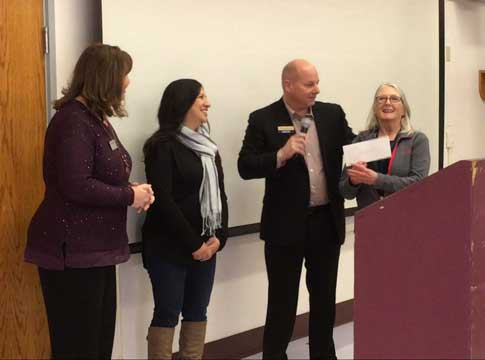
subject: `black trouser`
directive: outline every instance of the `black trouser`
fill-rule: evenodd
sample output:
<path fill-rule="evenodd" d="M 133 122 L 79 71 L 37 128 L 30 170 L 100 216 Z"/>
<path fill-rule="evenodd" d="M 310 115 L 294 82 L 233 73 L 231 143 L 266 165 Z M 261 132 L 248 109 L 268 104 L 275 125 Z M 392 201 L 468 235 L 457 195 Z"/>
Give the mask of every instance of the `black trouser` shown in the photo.
<path fill-rule="evenodd" d="M 53 359 L 107 359 L 111 358 L 114 337 L 116 314 L 116 279 L 115 266 L 80 269 L 68 268 L 62 271 L 39 268 L 39 273 L 47 314 L 52 354 Z"/>
<path fill-rule="evenodd" d="M 306 274 L 306 283 L 309 294 L 310 307 L 309 330 L 310 359 L 332 359 L 336 358 L 333 336 L 333 330 L 335 318 L 335 300 L 336 284 L 340 251 L 335 226 L 329 206 L 325 206 L 309 212 L 307 219 L 306 233 L 302 235 L 295 245 L 281 247 L 266 241 L 265 248 L 265 259 L 269 285 L 267 313 L 263 343 L 263 359 L 287 359 L 286 351 L 288 344 L 291 339 L 297 310 L 298 294 L 303 259 L 305 260 Z"/>

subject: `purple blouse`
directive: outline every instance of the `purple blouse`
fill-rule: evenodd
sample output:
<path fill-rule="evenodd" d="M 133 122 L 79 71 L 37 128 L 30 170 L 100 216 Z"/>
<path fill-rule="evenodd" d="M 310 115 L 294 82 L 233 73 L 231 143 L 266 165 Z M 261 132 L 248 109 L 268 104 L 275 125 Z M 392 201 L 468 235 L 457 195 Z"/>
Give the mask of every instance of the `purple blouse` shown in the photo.
<path fill-rule="evenodd" d="M 32 219 L 28 231 L 28 238 L 25 253 L 25 260 L 47 269 L 63 269 L 67 267 L 81 268 L 114 265 L 129 259 L 128 239 L 126 229 L 127 206 L 133 203 L 134 195 L 129 183 L 129 174 L 131 170 L 131 158 L 120 142 L 112 126 L 107 127 L 86 107 L 75 99 L 63 106 L 50 121 L 46 134 L 43 163 L 45 190 L 44 198 Z"/>

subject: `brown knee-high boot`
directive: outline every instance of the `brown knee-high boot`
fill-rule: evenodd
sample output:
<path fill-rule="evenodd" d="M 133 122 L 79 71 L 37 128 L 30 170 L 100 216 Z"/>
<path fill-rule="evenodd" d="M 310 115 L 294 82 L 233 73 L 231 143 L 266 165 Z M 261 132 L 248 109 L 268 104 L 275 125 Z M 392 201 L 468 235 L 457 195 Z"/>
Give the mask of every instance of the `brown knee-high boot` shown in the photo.
<path fill-rule="evenodd" d="M 207 321 L 198 322 L 182 321 L 180 336 L 179 341 L 179 359 L 202 359 L 204 350 L 204 344 L 205 338 Z"/>
<path fill-rule="evenodd" d="M 147 339 L 148 343 L 148 359 L 172 360 L 172 349 L 174 333 L 175 328 L 161 327 L 149 327 Z"/>

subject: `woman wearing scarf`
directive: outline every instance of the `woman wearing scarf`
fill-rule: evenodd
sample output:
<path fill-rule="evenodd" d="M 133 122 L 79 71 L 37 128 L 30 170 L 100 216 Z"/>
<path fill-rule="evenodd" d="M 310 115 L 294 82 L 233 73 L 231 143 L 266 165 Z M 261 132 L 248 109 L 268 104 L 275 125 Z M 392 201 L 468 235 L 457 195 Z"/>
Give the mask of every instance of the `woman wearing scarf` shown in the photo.
<path fill-rule="evenodd" d="M 202 85 L 194 79 L 180 79 L 171 83 L 164 91 L 158 113 L 159 129 L 145 142 L 144 149 L 146 177 L 152 186 L 158 201 L 150 208 L 142 229 L 143 243 L 143 260 L 152 284 L 155 308 L 152 321 L 148 331 L 148 359 L 171 359 L 174 331 L 181 312 L 183 317 L 179 342 L 180 359 L 202 359 L 207 319 L 206 314 L 213 285 L 216 262 L 216 252 L 222 249 L 226 241 L 228 220 L 227 201 L 223 183 L 223 173 L 217 145 L 210 139 L 207 113 L 210 105 Z"/>

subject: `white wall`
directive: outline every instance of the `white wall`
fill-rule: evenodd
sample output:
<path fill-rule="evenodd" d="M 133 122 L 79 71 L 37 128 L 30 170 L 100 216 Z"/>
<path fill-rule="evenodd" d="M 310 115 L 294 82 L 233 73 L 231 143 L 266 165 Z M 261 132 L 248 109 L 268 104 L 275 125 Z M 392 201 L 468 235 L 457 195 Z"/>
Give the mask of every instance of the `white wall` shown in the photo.
<path fill-rule="evenodd" d="M 278 99 L 281 95 L 280 75 L 284 64 L 296 57 L 307 58 L 316 65 L 321 79 L 319 100 L 339 103 L 343 106 L 350 124 L 356 131 L 363 130 L 376 87 L 383 82 L 397 82 L 405 90 L 412 109 L 414 126 L 428 135 L 431 146 L 432 171 L 437 170 L 438 148 L 438 24 L 437 0 L 325 0 L 303 0 L 296 5 L 293 0 L 232 1 L 210 0 L 195 2 L 188 0 L 137 0 L 136 7 L 131 0 L 102 0 L 103 18 L 103 41 L 119 45 L 134 57 L 134 67 L 130 74 L 131 84 L 127 92 L 127 106 L 130 118 L 112 122 L 121 139 L 133 158 L 133 178 L 143 181 L 144 174 L 141 150 L 143 142 L 158 127 L 156 115 L 162 91 L 173 80 L 183 77 L 192 77 L 202 82 L 212 104 L 209 114 L 213 138 L 220 148 L 224 168 L 226 189 L 229 199 L 229 225 L 235 226 L 259 222 L 264 187 L 262 180 L 243 181 L 237 172 L 236 163 L 249 113 Z M 136 227 L 129 218 L 129 233 L 132 239 L 137 239 Z M 316 14 L 299 19 L 295 12 Z"/>
<path fill-rule="evenodd" d="M 313 61 L 319 70 L 321 81 L 321 100 L 337 102 L 343 105 L 351 125 L 357 130 L 362 130 L 377 84 L 384 81 L 398 82 L 405 89 L 413 109 L 414 125 L 428 134 L 432 147 L 433 170 L 437 169 L 438 107 L 438 14 L 436 0 L 371 0 L 328 1 L 308 0 L 301 3 L 306 12 L 319 13 L 295 24 L 294 2 L 289 0 L 267 0 L 256 2 L 225 2 L 214 0 L 196 3 L 185 0 L 164 1 L 148 0 L 138 1 L 136 8 L 130 0 L 103 0 L 103 40 L 118 45 L 134 56 L 134 67 L 130 77 L 132 82 L 127 92 L 129 118 L 113 121 L 118 133 L 134 158 L 133 180 L 143 181 L 142 143 L 156 127 L 156 112 L 162 91 L 169 82 L 180 77 L 193 77 L 202 81 L 212 103 L 209 115 L 215 140 L 221 148 L 229 200 L 233 206 L 230 215 L 231 225 L 258 222 L 262 197 L 262 181 L 242 182 L 235 168 L 237 156 L 249 112 L 281 97 L 280 74 L 282 66 L 293 57 L 304 57 Z M 263 256 L 263 244 L 255 235 L 231 239 L 219 258 L 215 285 L 209 310 L 208 342 L 264 325 L 266 310 L 266 278 Z M 153 309 L 150 285 L 139 255 L 134 255 L 129 263 L 119 266 L 122 352 L 125 358 L 142 358 L 146 356 L 146 333 Z M 353 224 L 349 224 L 346 244 L 342 250 L 338 279 L 337 302 L 353 299 Z M 131 240 L 139 240 L 139 228 L 142 218 L 131 212 L 128 227 Z M 302 275 L 298 313 L 308 312 L 308 297 Z"/>
<path fill-rule="evenodd" d="M 478 91 L 478 70 L 485 70 L 485 1 L 461 0 L 447 0 L 445 10 L 446 34 L 445 38 L 446 46 L 450 47 L 451 61 L 446 62 L 446 92 L 445 99 L 446 103 L 445 112 L 446 131 L 447 135 L 446 142 L 445 161 L 447 165 L 463 159 L 485 158 L 485 147 L 484 143 L 485 127 L 485 102 L 481 100 Z"/>
<path fill-rule="evenodd" d="M 61 90 L 66 86 L 69 81 L 76 62 L 79 56 L 86 46 L 92 43 L 101 41 L 101 11 L 100 0 L 47 0 L 53 3 L 54 14 L 48 14 L 54 22 L 53 26 L 55 33 L 54 37 L 55 42 L 51 48 L 55 54 L 55 58 L 56 67 L 55 71 L 56 84 L 52 84 L 58 97 L 61 95 Z"/>

